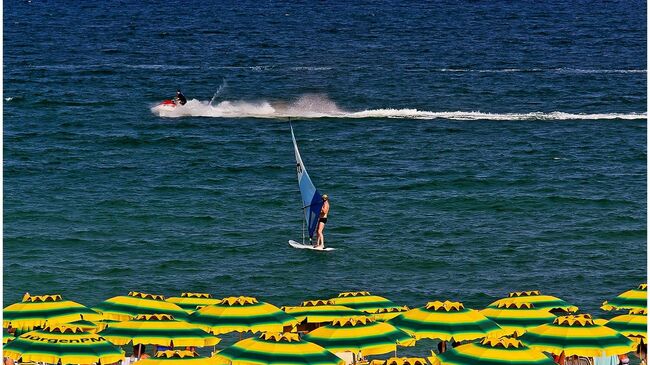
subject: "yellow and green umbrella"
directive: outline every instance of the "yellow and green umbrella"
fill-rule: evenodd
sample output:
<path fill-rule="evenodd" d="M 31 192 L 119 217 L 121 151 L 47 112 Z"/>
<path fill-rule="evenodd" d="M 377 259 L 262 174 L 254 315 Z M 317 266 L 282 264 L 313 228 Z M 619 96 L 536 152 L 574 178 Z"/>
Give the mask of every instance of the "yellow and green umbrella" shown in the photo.
<path fill-rule="evenodd" d="M 223 299 L 220 303 L 204 307 L 194 312 L 189 316 L 187 321 L 198 326 L 207 331 L 216 335 L 232 332 L 245 332 L 249 331 L 254 332 L 282 332 L 285 327 L 295 327 L 298 321 L 293 317 L 271 304 L 259 301 L 254 297 L 228 297 Z"/>
<path fill-rule="evenodd" d="M 199 293 L 183 292 L 180 297 L 171 297 L 166 299 L 166 301 L 173 303 L 184 309 L 186 312 L 190 313 L 198 309 L 196 308 L 214 304 L 217 304 L 222 300 L 213 298 L 211 294 L 205 293 Z"/>
<path fill-rule="evenodd" d="M 518 336 L 522 335 L 526 330 L 543 324 L 550 323 L 557 317 L 550 312 L 542 309 L 536 309 L 533 304 L 524 302 L 508 301 L 502 301 L 495 307 L 489 307 L 480 311 L 482 315 L 495 322 L 503 329 L 508 332 L 516 334 Z"/>
<path fill-rule="evenodd" d="M 524 302 L 533 304 L 536 309 L 541 309 L 549 311 L 557 311 L 570 312 L 572 313 L 577 311 L 578 307 L 574 306 L 559 298 L 548 295 L 543 295 L 539 290 L 534 290 L 532 291 L 512 292 L 506 297 L 493 302 L 487 307 L 498 307 L 499 304 L 505 302 Z"/>
<path fill-rule="evenodd" d="M 125 345 L 131 342 L 135 345 L 186 346 L 199 347 L 213 346 L 220 342 L 220 339 L 211 335 L 197 326 L 184 322 L 175 320 L 172 315 L 162 314 L 154 314 L 152 315 L 138 315 L 135 319 L 127 321 L 111 324 L 104 330 L 100 334 L 113 343 L 117 345 Z"/>
<path fill-rule="evenodd" d="M 553 360 L 541 352 L 530 348 L 524 345 L 518 339 L 502 338 L 487 338 L 477 343 L 472 343 L 464 344 L 438 355 L 433 353 L 429 360 L 432 365 L 556 365 Z"/>
<path fill-rule="evenodd" d="M 160 351 L 152 358 L 144 359 L 137 362 L 138 365 L 216 365 L 220 363 L 212 358 L 200 357 L 197 352 L 191 351 L 170 350 L 166 351 Z"/>
<path fill-rule="evenodd" d="M 606 310 L 631 309 L 647 309 L 647 284 L 644 283 L 639 285 L 636 289 L 629 290 L 621 294 L 609 301 L 605 301 L 601 307 L 601 309 Z"/>
<path fill-rule="evenodd" d="M 82 331 L 79 327 L 64 325 L 46 326 L 43 330 L 37 330 L 26 333 L 5 345 L 3 349 L 3 356 L 16 360 L 22 359 L 21 362 L 42 362 L 56 364 L 60 361 L 63 364 L 88 364 L 100 362 L 104 364 L 114 363 L 123 359 L 125 353 L 120 348 L 114 345 L 99 335 Z"/>
<path fill-rule="evenodd" d="M 560 354 L 564 352 L 566 356 L 576 356 L 597 357 L 624 354 L 634 350 L 635 346 L 634 342 L 611 328 L 595 324 L 590 315 L 583 314 L 557 317 L 551 324 L 546 324 L 530 329 L 519 338 L 523 343 L 537 350 Z"/>
<path fill-rule="evenodd" d="M 396 317 L 402 313 L 408 311 L 410 308 L 406 306 L 395 308 L 382 308 L 371 314 L 373 319 L 380 321 L 387 321 Z"/>
<path fill-rule="evenodd" d="M 219 364 L 240 365 L 283 365 L 287 364 L 296 365 L 344 365 L 344 361 L 326 349 L 316 344 L 299 338 L 298 334 L 292 333 L 264 333 L 258 337 L 248 338 L 238 342 L 214 355 L 216 359 L 220 360 Z"/>
<path fill-rule="evenodd" d="M 428 365 L 427 360 L 423 358 L 413 357 L 392 357 L 385 360 L 372 360 L 369 365 Z"/>
<path fill-rule="evenodd" d="M 445 341 L 453 340 L 458 341 L 471 340 L 488 336 L 500 335 L 506 333 L 496 323 L 475 310 L 465 308 L 461 302 L 441 301 L 428 302 L 425 306 L 407 311 L 392 319 L 387 322 L 413 335 L 416 339 L 427 338 Z"/>
<path fill-rule="evenodd" d="M 15 303 L 8 306 L 3 309 L 3 327 L 6 328 L 10 326 L 17 329 L 21 332 L 29 331 L 36 327 L 42 327 L 49 324 L 65 323 L 83 319 L 92 320 L 101 320 L 101 315 L 89 308 L 73 301 L 64 300 L 60 294 L 50 295 L 32 296 L 26 293 L 20 303 Z"/>
<path fill-rule="evenodd" d="M 335 320 L 330 324 L 314 330 L 303 337 L 305 340 L 313 342 L 321 346 L 334 353 L 349 351 L 362 354 L 364 356 L 382 354 L 396 351 L 396 346 L 414 346 L 416 341 L 407 333 L 385 322 L 378 322 L 371 318 L 363 316 Z"/>
<path fill-rule="evenodd" d="M 327 323 L 344 317 L 361 316 L 365 316 L 364 312 L 340 305 L 336 305 L 330 300 L 328 301 L 322 300 L 303 301 L 300 306 L 287 306 L 280 308 L 295 318 L 300 323 L 304 322 L 311 323 Z"/>
<path fill-rule="evenodd" d="M 380 296 L 372 295 L 366 291 L 361 291 L 359 292 L 343 292 L 338 295 L 338 297 L 331 299 L 334 304 L 338 305 L 342 305 L 350 308 L 368 313 L 374 313 L 381 309 L 392 308 L 400 308 L 402 307 L 387 299 Z"/>
<path fill-rule="evenodd" d="M 604 324 L 606 326 L 617 331 L 638 343 L 642 340 L 646 344 L 648 343 L 647 336 L 647 309 L 631 309 L 628 314 L 614 317 Z"/>
<path fill-rule="evenodd" d="M 136 292 L 130 292 L 125 296 L 116 296 L 105 301 L 93 308 L 107 319 L 122 321 L 126 321 L 133 318 L 141 314 L 158 314 L 163 313 L 172 315 L 176 318 L 182 320 L 186 318 L 187 314 L 182 308 L 175 304 L 165 301 L 165 296 Z"/>
<path fill-rule="evenodd" d="M 3 334 L 3 345 L 8 343 L 9 342 L 14 340 L 15 338 L 15 336 L 7 334 Z"/>

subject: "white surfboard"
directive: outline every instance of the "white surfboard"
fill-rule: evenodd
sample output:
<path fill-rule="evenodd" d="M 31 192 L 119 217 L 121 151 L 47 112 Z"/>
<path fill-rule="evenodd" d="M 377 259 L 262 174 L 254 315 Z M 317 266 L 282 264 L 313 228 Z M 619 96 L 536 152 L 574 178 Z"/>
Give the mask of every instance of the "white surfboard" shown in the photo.
<path fill-rule="evenodd" d="M 289 240 L 288 242 L 291 247 L 298 249 L 305 249 L 319 251 L 332 251 L 336 249 L 331 247 L 322 248 L 318 248 L 311 246 L 313 245 L 299 243 L 293 240 Z"/>

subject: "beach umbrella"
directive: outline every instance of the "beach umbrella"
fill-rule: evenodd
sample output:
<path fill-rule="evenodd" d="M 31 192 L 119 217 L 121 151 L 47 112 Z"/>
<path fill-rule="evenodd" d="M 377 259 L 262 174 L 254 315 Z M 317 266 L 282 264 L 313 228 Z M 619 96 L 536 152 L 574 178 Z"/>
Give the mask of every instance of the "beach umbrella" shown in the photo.
<path fill-rule="evenodd" d="M 549 311 L 557 311 L 570 312 L 572 313 L 577 311 L 578 307 L 574 306 L 559 298 L 553 296 L 540 294 L 542 293 L 536 289 L 532 291 L 512 292 L 508 294 L 508 297 L 500 299 L 492 303 L 487 307 L 498 307 L 499 304 L 505 302 L 524 302 L 533 304 L 536 309 L 541 309 Z"/>
<path fill-rule="evenodd" d="M 175 320 L 173 316 L 166 314 L 154 314 L 150 315 L 139 315 L 134 319 L 127 321 L 111 324 L 104 330 L 100 334 L 113 343 L 117 345 L 125 345 L 131 342 L 135 345 L 156 345 L 169 347 L 170 346 L 185 346 L 200 347 L 213 346 L 220 342 L 220 339 L 211 335 L 199 327 L 189 323 Z"/>
<path fill-rule="evenodd" d="M 387 321 L 391 319 L 396 317 L 402 313 L 408 311 L 410 308 L 407 306 L 398 307 L 398 308 L 392 307 L 394 308 L 383 308 L 379 309 L 375 312 L 372 313 L 372 318 L 379 321 Z"/>
<path fill-rule="evenodd" d="M 590 314 L 560 316 L 550 324 L 546 324 L 530 329 L 520 337 L 521 341 L 532 348 L 556 354 L 564 352 L 566 357 L 575 355 L 589 357 L 596 357 L 618 355 L 627 353 L 635 349 L 634 342 L 611 328 L 595 324 Z"/>
<path fill-rule="evenodd" d="M 60 294 L 48 295 L 32 296 L 27 292 L 23 297 L 21 302 L 12 304 L 3 309 L 3 327 L 6 328 L 10 326 L 17 329 L 21 332 L 26 332 L 38 327 L 42 327 L 49 324 L 65 323 L 83 319 L 92 320 L 97 320 L 101 319 L 101 315 L 89 308 L 73 301 L 64 300 Z"/>
<path fill-rule="evenodd" d="M 556 365 L 552 359 L 540 351 L 532 349 L 522 344 L 519 340 L 508 338 L 485 338 L 479 342 L 464 344 L 438 355 L 433 353 L 429 360 L 432 365 Z"/>
<path fill-rule="evenodd" d="M 448 341 L 452 340 L 457 341 L 471 340 L 488 336 L 506 334 L 498 325 L 475 310 L 466 308 L 461 302 L 441 301 L 428 302 L 425 306 L 407 311 L 392 319 L 387 322 L 413 335 L 416 339 L 427 338 Z"/>
<path fill-rule="evenodd" d="M 69 325 L 79 327 L 84 331 L 92 333 L 96 333 L 100 331 L 105 328 L 107 324 L 100 321 L 95 322 L 86 320 L 77 320 L 77 321 L 66 323 L 69 324 Z"/>
<path fill-rule="evenodd" d="M 153 358 L 143 359 L 137 362 L 138 365 L 216 365 L 220 363 L 212 358 L 201 357 L 195 351 L 168 350 L 166 351 L 158 351 Z"/>
<path fill-rule="evenodd" d="M 285 327 L 295 327 L 298 321 L 293 317 L 271 304 L 258 301 L 256 298 L 239 296 L 241 297 L 228 297 L 223 299 L 220 303 L 204 307 L 194 312 L 189 316 L 188 321 L 215 335 L 233 332 L 244 332 L 248 331 L 255 332 L 282 332 Z"/>
<path fill-rule="evenodd" d="M 344 317 L 361 316 L 365 316 L 364 312 L 340 305 L 336 305 L 330 300 L 312 300 L 310 301 L 304 301 L 298 306 L 285 306 L 280 308 L 295 318 L 300 323 L 304 322 L 309 323 L 327 323 Z"/>
<path fill-rule="evenodd" d="M 334 304 L 341 305 L 354 309 L 368 313 L 374 313 L 381 309 L 390 308 L 400 308 L 402 307 L 385 298 L 380 296 L 372 295 L 366 291 L 362 291 L 358 292 L 343 292 L 337 295 L 339 296 L 331 299 Z"/>
<path fill-rule="evenodd" d="M 333 321 L 332 323 L 314 330 L 302 337 L 306 340 L 313 342 L 334 353 L 350 351 L 355 354 L 359 353 L 363 356 L 382 354 L 396 351 L 396 346 L 414 346 L 416 341 L 407 333 L 385 322 L 378 322 L 371 318 L 364 316 L 358 316 Z"/>
<path fill-rule="evenodd" d="M 218 359 L 220 364 L 241 365 L 282 365 L 286 364 L 297 365 L 343 365 L 344 361 L 324 348 L 316 344 L 302 339 L 295 333 L 263 333 L 261 336 L 248 338 L 240 341 L 214 355 L 214 358 Z"/>
<path fill-rule="evenodd" d="M 14 340 L 15 338 L 15 336 L 8 334 L 3 334 L 3 345 L 8 343 L 9 342 Z"/>
<path fill-rule="evenodd" d="M 21 362 L 41 362 L 56 364 L 60 361 L 63 364 L 88 364 L 100 362 L 107 365 L 124 359 L 124 351 L 97 334 L 93 334 L 83 331 L 79 327 L 63 324 L 48 326 L 41 330 L 31 331 L 22 335 L 5 345 L 3 349 L 3 356 L 16 360 L 22 359 Z"/>
<path fill-rule="evenodd" d="M 497 323 L 501 328 L 510 333 L 514 333 L 518 336 L 522 335 L 528 328 L 536 327 L 543 324 L 550 323 L 557 317 L 550 312 L 542 309 L 536 309 L 533 304 L 524 302 L 508 301 L 502 301 L 495 307 L 489 307 L 478 312 L 489 319 Z"/>
<path fill-rule="evenodd" d="M 413 357 L 392 357 L 385 360 L 372 360 L 369 365 L 428 365 L 427 360 L 423 358 Z"/>
<path fill-rule="evenodd" d="M 221 300 L 213 298 L 211 294 L 205 293 L 197 293 L 183 292 L 180 297 L 172 297 L 166 298 L 166 301 L 176 304 L 187 312 L 190 313 L 198 309 L 196 308 L 214 304 L 218 304 Z"/>
<path fill-rule="evenodd" d="M 606 310 L 631 309 L 647 309 L 647 284 L 644 283 L 639 285 L 636 289 L 629 290 L 621 294 L 609 301 L 605 301 L 601 307 L 601 309 Z"/>
<path fill-rule="evenodd" d="M 611 319 L 604 324 L 606 326 L 617 331 L 638 343 L 642 342 L 647 343 L 647 309 L 631 309 L 628 314 L 617 316 Z"/>
<path fill-rule="evenodd" d="M 141 314 L 159 314 L 161 313 L 173 315 L 176 319 L 185 319 L 188 315 L 182 308 L 173 303 L 166 302 L 164 296 L 132 291 L 125 296 L 116 296 L 105 301 L 93 308 L 107 319 L 122 321 L 126 321 L 133 318 Z"/>

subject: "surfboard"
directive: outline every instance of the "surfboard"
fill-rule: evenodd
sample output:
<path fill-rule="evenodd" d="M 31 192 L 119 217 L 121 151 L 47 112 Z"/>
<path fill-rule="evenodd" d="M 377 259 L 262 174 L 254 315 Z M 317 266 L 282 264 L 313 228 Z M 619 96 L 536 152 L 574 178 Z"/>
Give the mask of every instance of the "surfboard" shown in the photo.
<path fill-rule="evenodd" d="M 298 249 L 305 249 L 319 251 L 332 251 L 336 249 L 331 247 L 321 248 L 316 248 L 311 245 L 307 244 L 303 244 L 295 241 L 293 240 L 289 240 L 288 242 L 291 247 Z"/>

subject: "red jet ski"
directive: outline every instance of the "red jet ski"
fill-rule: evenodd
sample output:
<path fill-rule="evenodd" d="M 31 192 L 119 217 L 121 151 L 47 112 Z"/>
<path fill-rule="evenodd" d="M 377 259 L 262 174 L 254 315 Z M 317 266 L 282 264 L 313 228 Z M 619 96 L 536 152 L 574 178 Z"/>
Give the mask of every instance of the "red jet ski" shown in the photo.
<path fill-rule="evenodd" d="M 167 99 L 169 100 L 163 100 L 159 105 L 159 106 L 167 108 L 175 108 L 177 105 L 174 100 Z"/>

